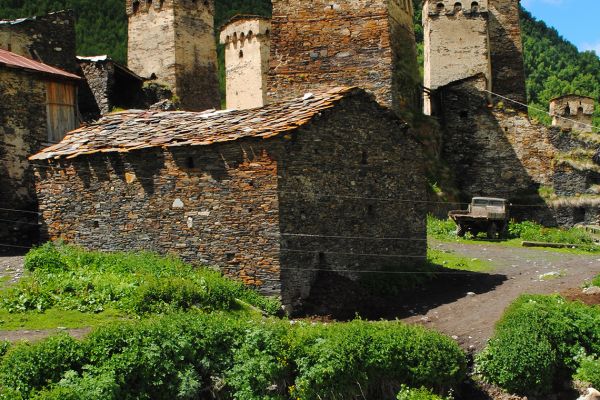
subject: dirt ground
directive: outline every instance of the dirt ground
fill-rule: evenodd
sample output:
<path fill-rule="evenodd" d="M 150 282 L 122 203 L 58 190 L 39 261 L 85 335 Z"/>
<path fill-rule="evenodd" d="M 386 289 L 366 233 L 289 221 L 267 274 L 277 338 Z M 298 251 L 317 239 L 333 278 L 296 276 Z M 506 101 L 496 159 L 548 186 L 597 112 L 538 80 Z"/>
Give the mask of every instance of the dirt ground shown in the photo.
<path fill-rule="evenodd" d="M 434 241 L 429 246 L 470 258 L 476 258 L 489 261 L 494 269 L 485 273 L 465 273 L 460 271 L 442 276 L 423 289 L 397 298 L 392 306 L 384 309 L 373 307 L 373 301 L 364 301 L 349 292 L 347 297 L 363 317 L 376 319 L 383 318 L 398 318 L 410 323 L 420 324 L 435 329 L 452 337 L 465 349 L 475 351 L 482 349 L 493 332 L 495 322 L 500 318 L 505 308 L 522 293 L 544 294 L 562 293 L 572 299 L 582 299 L 579 288 L 583 283 L 600 273 L 600 254 L 592 255 L 567 254 L 549 250 L 508 247 L 484 243 L 476 244 L 449 243 Z M 7 276 L 11 283 L 17 280 L 23 275 L 23 256 L 0 256 L 0 279 Z M 0 340 L 38 340 L 56 331 L 0 331 Z M 67 331 L 78 338 L 88 333 L 88 328 Z M 333 319 L 354 319 L 354 311 L 347 315 L 336 315 L 333 309 Z M 321 290 L 331 296 L 331 287 L 324 278 Z M 559 275 L 551 279 L 540 279 L 540 275 L 556 271 Z M 589 297 L 588 302 L 595 303 L 598 299 Z M 321 310 L 314 309 L 315 313 L 322 314 Z"/>
<path fill-rule="evenodd" d="M 600 254 L 590 255 L 567 254 L 543 249 L 532 249 L 508 247 L 493 245 L 432 242 L 430 245 L 434 248 L 453 252 L 466 257 L 487 260 L 492 264 L 493 270 L 486 274 L 465 277 L 462 283 L 454 287 L 449 286 L 448 290 L 464 294 L 450 301 L 436 303 L 431 301 L 415 302 L 412 306 L 415 314 L 402 319 L 407 322 L 423 324 L 455 338 L 464 349 L 481 350 L 492 334 L 495 323 L 501 316 L 505 308 L 522 293 L 544 294 L 568 292 L 574 295 L 582 284 L 600 273 Z M 549 279 L 540 279 L 540 275 L 555 272 L 560 275 Z M 440 293 L 429 293 L 432 299 L 440 298 Z"/>

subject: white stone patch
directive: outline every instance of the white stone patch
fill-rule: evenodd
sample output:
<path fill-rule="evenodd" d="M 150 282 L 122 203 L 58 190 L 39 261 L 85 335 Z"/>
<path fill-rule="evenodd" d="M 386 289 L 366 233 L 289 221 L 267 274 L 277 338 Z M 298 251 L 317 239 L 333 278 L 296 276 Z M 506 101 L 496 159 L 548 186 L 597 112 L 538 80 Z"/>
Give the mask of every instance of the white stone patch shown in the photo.
<path fill-rule="evenodd" d="M 201 211 L 203 212 L 199 212 L 198 215 L 201 216 L 206 217 L 210 216 L 211 212 L 209 211 Z"/>
<path fill-rule="evenodd" d="M 192 228 L 194 224 L 193 219 L 192 217 L 188 217 L 187 220 L 187 224 L 188 228 Z"/>
<path fill-rule="evenodd" d="M 176 199 L 175 199 L 172 205 L 172 208 L 176 209 L 180 209 L 184 208 L 184 204 L 182 200 L 178 198 Z"/>

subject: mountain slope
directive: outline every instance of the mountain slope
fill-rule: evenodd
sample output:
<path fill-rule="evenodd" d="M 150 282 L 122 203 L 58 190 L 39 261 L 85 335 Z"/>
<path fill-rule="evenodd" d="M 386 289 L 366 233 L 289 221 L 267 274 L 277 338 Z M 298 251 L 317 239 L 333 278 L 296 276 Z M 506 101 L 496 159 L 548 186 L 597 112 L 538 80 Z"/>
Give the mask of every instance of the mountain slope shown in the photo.
<path fill-rule="evenodd" d="M 527 77 L 527 86 L 530 104 L 547 110 L 549 100 L 553 97 L 568 93 L 576 93 L 600 98 L 600 59 L 594 52 L 579 52 L 576 47 L 561 37 L 556 30 L 549 28 L 543 21 L 538 21 L 524 9 L 521 20 L 523 31 L 524 54 Z M 123 64 L 126 60 L 126 46 L 127 24 L 123 0 L 105 0 L 101 1 L 81 0 L 0 0 L 0 18 L 15 18 L 41 14 L 52 11 L 70 8 L 76 10 L 77 22 L 77 42 L 79 54 L 84 55 L 109 54 Z M 242 13 L 256 14 L 268 16 L 271 12 L 270 0 L 216 0 L 216 26 L 220 26 L 235 14 Z M 413 0 L 415 4 L 415 30 L 418 41 L 422 42 L 421 11 L 422 0 Z M 542 113 L 531 111 L 532 116 L 548 123 L 550 118 Z M 595 123 L 600 127 L 600 104 L 595 114 Z M 422 43 L 419 49 L 422 56 Z"/>

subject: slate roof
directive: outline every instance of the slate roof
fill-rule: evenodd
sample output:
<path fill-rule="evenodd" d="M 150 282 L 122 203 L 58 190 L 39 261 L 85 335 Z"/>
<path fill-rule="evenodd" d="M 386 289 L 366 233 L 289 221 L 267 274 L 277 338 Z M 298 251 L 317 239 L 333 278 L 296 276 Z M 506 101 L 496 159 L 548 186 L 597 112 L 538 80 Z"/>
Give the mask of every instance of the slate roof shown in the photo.
<path fill-rule="evenodd" d="M 338 87 L 322 93 L 304 95 L 304 97 L 248 110 L 232 110 L 196 112 L 175 111 L 171 112 L 130 110 L 107 115 L 96 122 L 68 133 L 61 142 L 45 149 L 30 158 L 32 160 L 58 159 L 63 158 L 71 159 L 79 156 L 103 152 L 126 152 L 154 147 L 197 146 L 238 140 L 244 138 L 257 138 L 268 139 L 291 131 L 310 122 L 321 111 L 332 108 L 342 99 L 365 91 L 352 87 Z"/>
<path fill-rule="evenodd" d="M 73 80 L 78 80 L 82 79 L 78 76 L 54 67 L 30 59 L 5 50 L 0 49 L 0 65 L 5 67 L 25 70 L 33 72 L 45 74 Z"/>

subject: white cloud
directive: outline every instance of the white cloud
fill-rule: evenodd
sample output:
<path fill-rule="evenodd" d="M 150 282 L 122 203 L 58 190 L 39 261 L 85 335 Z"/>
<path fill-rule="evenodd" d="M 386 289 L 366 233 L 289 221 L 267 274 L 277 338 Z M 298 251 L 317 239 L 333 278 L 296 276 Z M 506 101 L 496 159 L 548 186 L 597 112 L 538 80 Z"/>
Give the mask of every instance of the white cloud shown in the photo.
<path fill-rule="evenodd" d="M 597 53 L 596 54 L 600 56 L 600 40 L 599 40 L 595 43 L 583 43 L 580 47 L 580 48 L 582 51 L 593 50 Z"/>

